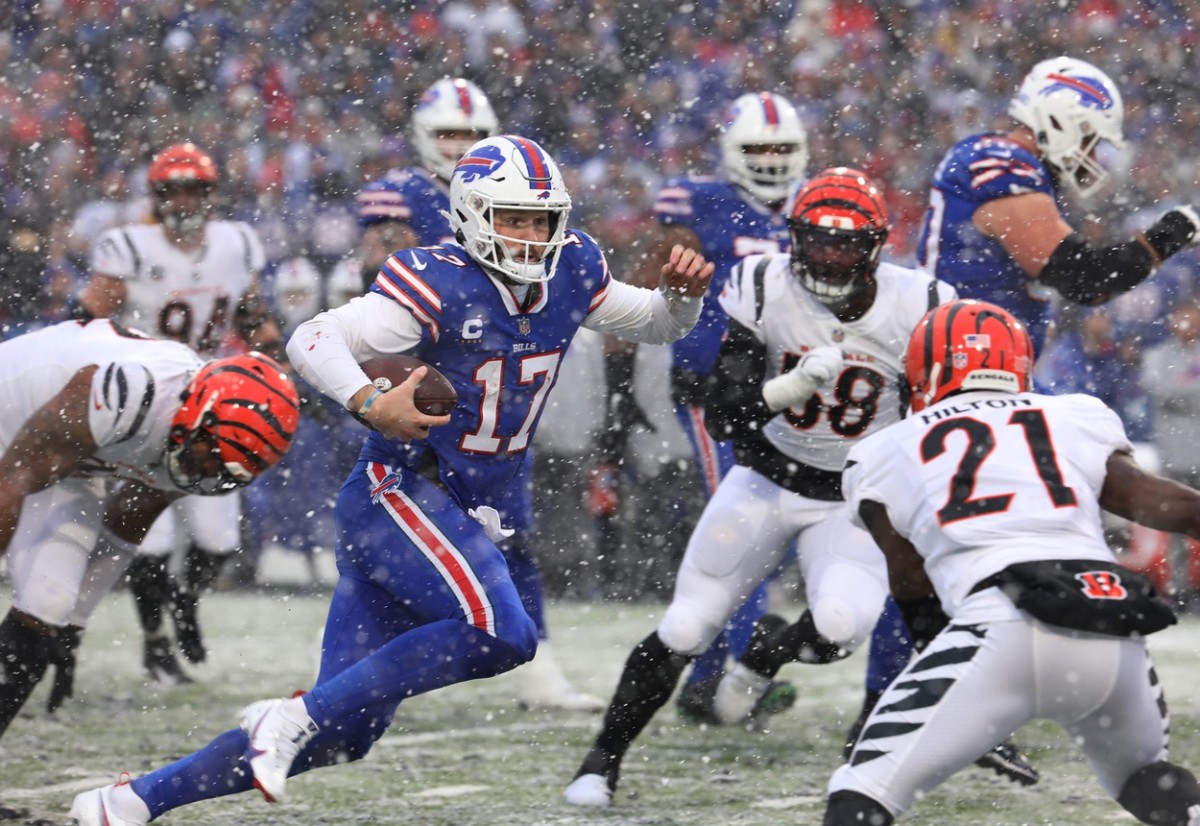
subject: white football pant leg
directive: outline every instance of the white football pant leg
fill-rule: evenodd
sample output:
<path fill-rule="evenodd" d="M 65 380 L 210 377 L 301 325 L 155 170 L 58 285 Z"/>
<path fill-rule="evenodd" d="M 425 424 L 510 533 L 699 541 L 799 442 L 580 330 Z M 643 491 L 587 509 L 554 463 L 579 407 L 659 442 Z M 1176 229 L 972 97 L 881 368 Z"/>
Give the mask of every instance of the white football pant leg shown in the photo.
<path fill-rule="evenodd" d="M 695 655 L 705 651 L 746 598 L 781 562 L 792 539 L 803 529 L 825 518 L 840 503 L 816 502 L 789 492 L 746 467 L 735 466 L 724 478 L 701 515 L 689 541 L 677 575 L 672 601 L 658 628 L 660 640 L 679 654 Z"/>
<path fill-rule="evenodd" d="M 980 757 L 1034 716 L 1033 632 L 1031 623 L 1016 620 L 976 625 L 949 625 L 889 686 L 867 720 L 849 761 L 836 770 L 829 782 L 828 792 L 852 790 L 876 800 L 896 817 L 908 810 L 916 799 Z"/>
<path fill-rule="evenodd" d="M 220 496 L 187 496 L 176 503 L 177 512 L 182 518 L 182 529 L 186 532 L 187 541 L 212 554 L 228 554 L 238 549 L 241 543 L 240 521 L 242 512 L 240 492 L 236 491 Z"/>
<path fill-rule="evenodd" d="M 799 538 L 798 557 L 805 585 L 806 597 L 816 628 L 825 638 L 853 651 L 869 639 L 880 614 L 888 591 L 886 563 L 883 555 L 868 533 L 852 524 L 847 506 L 838 502 L 836 507 L 820 522 L 806 529 Z"/>
<path fill-rule="evenodd" d="M 51 625 L 60 627 L 66 623 L 75 605 L 90 552 L 96 541 L 103 513 L 104 491 L 103 480 L 69 478 L 47 489 L 26 497 L 7 558 L 14 591 L 13 607 Z"/>

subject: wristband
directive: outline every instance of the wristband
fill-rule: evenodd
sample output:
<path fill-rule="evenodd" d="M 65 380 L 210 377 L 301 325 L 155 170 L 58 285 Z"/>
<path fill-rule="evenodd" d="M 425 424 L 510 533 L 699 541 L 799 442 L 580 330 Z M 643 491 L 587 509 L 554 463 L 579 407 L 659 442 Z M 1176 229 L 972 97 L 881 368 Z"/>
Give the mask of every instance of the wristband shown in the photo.
<path fill-rule="evenodd" d="M 377 399 L 384 393 L 377 388 L 373 388 L 371 392 L 358 409 L 356 414 L 360 419 L 364 420 L 368 411 Z"/>

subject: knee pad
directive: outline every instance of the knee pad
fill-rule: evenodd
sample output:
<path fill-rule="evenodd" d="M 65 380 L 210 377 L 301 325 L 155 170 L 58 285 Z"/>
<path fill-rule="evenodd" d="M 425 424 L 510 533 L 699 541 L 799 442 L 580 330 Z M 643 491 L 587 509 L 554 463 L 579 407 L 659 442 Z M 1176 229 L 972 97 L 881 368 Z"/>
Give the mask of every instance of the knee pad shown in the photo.
<path fill-rule="evenodd" d="M 658 637 L 666 647 L 676 654 L 693 657 L 703 653 L 721 632 L 722 626 L 706 621 L 690 608 L 672 603 L 663 617 L 657 630 Z"/>
<path fill-rule="evenodd" d="M 843 790 L 830 794 L 822 826 L 891 826 L 894 822 L 893 816 L 880 804 L 872 798 L 857 792 Z"/>
<path fill-rule="evenodd" d="M 822 637 L 849 651 L 856 650 L 871 633 L 875 617 L 871 617 L 868 621 L 857 612 L 852 604 L 840 599 L 819 599 L 810 607 L 815 627 Z"/>
<path fill-rule="evenodd" d="M 1188 808 L 1200 804 L 1200 785 L 1189 770 L 1164 761 L 1159 761 L 1139 769 L 1125 782 L 1116 800 L 1141 822 L 1158 826 L 1187 826 L 1189 822 Z"/>
<path fill-rule="evenodd" d="M 50 626 L 59 627 L 66 625 L 75 607 L 79 592 L 77 587 L 68 587 L 62 583 L 43 580 L 34 588 L 24 590 L 19 599 L 14 599 L 13 607 Z"/>

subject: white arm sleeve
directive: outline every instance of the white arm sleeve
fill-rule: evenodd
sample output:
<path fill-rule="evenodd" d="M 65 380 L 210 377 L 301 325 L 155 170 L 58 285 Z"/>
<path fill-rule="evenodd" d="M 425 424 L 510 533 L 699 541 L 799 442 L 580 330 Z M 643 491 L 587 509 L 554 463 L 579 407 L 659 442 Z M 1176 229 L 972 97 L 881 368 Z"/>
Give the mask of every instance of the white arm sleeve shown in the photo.
<path fill-rule="evenodd" d="M 415 318 L 397 303 L 376 293 L 369 293 L 353 299 L 343 306 L 323 312 L 299 326 L 288 341 L 287 350 L 289 360 L 303 378 L 323 393 L 345 407 L 352 396 L 370 381 L 358 364 L 374 356 L 404 352 L 415 347 L 421 341 L 421 328 Z"/>
<path fill-rule="evenodd" d="M 589 313 L 582 326 L 601 332 L 610 333 L 631 341 L 652 344 L 665 344 L 682 338 L 694 327 L 699 317 L 703 301 L 702 297 L 688 298 L 635 286 L 613 279 L 609 284 L 604 297 L 596 308 Z"/>

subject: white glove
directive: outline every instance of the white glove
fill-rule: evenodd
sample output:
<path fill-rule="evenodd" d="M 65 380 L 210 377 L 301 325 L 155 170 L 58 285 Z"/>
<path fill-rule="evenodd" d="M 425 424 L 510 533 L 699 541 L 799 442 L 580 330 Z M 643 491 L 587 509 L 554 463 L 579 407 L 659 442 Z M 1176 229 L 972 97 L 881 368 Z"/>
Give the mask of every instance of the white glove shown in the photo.
<path fill-rule="evenodd" d="M 515 533 L 514 529 L 507 529 L 502 527 L 499 514 L 495 508 L 488 506 L 481 506 L 477 508 L 468 510 L 468 515 L 477 521 L 484 529 L 485 533 L 493 543 L 498 543 L 502 540 L 510 537 Z"/>
<path fill-rule="evenodd" d="M 844 357 L 839 347 L 825 346 L 812 349 L 802 357 L 799 363 L 789 371 L 764 383 L 762 393 L 769 409 L 774 412 L 798 405 L 810 398 L 818 387 L 836 378 L 842 372 Z"/>

